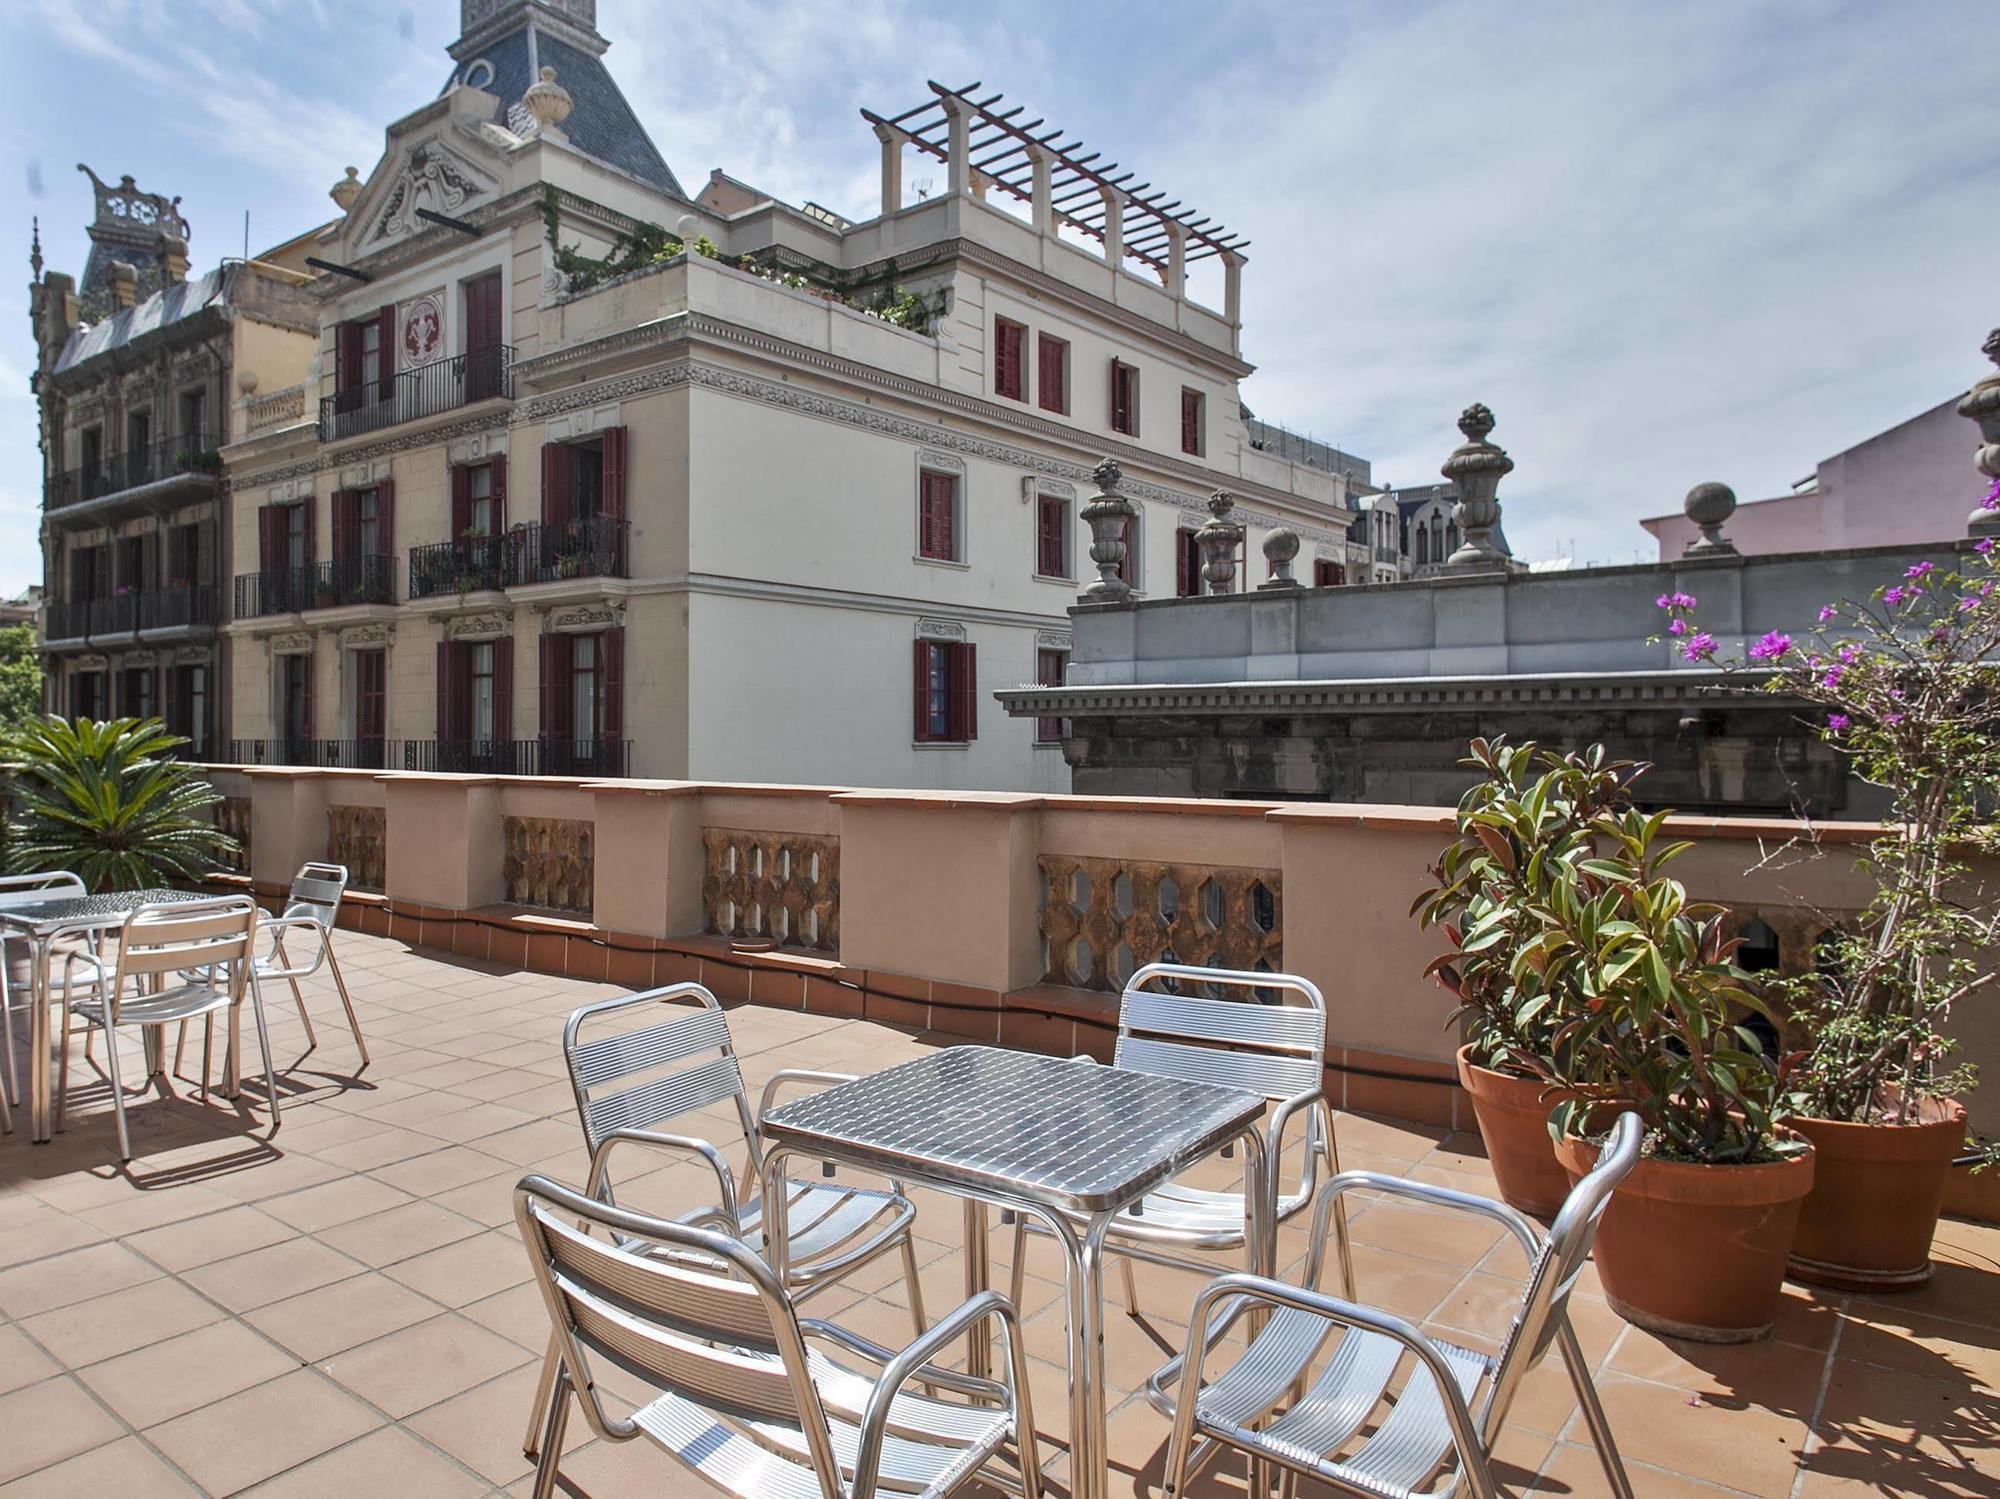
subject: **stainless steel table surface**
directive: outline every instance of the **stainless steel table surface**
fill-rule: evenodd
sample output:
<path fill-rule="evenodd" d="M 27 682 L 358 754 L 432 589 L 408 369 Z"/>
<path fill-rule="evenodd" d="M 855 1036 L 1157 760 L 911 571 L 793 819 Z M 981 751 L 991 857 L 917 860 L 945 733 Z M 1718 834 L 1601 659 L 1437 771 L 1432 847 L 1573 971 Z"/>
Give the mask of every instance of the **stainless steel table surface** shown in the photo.
<path fill-rule="evenodd" d="M 1114 1216 L 1192 1164 L 1233 1143 L 1243 1143 L 1252 1205 L 1264 1201 L 1262 1175 L 1268 1168 L 1259 1127 L 1267 1100 L 1241 1090 L 989 1047 L 960 1045 L 784 1104 L 761 1121 L 767 1147 L 764 1201 L 782 1206 L 785 1194 L 770 1187 L 783 1179 L 785 1156 L 833 1161 L 958 1195 L 966 1202 L 966 1279 L 968 1295 L 984 1289 L 988 1278 L 985 1206 L 989 1203 L 1032 1214 L 1046 1222 L 1065 1251 L 1072 1377 L 1073 1487 L 1081 1499 L 1102 1494 L 1106 1482 L 1101 1279 L 1104 1233 Z M 1250 1236 L 1267 1268 L 1274 1240 L 1269 1224 L 1252 1223 Z M 780 1211 L 769 1234 L 773 1259 L 783 1274 L 784 1227 Z M 988 1343 L 975 1337 L 971 1363 L 980 1373 L 991 1363 Z M 1066 1213 L 1088 1220 L 1081 1239 Z"/>
<path fill-rule="evenodd" d="M 46 1143 L 51 1137 L 50 1037 L 49 1028 L 49 952 L 55 937 L 70 933 L 91 934 L 117 927 L 140 905 L 215 899 L 214 893 L 157 888 L 67 897 L 0 907 L 0 936 L 21 936 L 33 943 L 30 1064 L 31 1086 L 31 1137 L 35 1143 Z"/>

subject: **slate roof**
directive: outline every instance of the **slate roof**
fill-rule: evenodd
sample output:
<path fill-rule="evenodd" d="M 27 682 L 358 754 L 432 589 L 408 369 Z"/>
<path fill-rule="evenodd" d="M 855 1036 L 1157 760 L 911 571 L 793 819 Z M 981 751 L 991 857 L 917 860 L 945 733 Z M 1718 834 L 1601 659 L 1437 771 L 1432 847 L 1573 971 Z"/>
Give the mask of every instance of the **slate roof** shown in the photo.
<path fill-rule="evenodd" d="M 446 86 L 471 78 L 501 101 L 493 122 L 507 128 L 525 90 L 534 82 L 540 66 L 555 67 L 557 83 L 571 95 L 575 105 L 562 130 L 577 149 L 685 201 L 687 196 L 600 58 L 561 40 L 530 22 L 496 39 L 453 72 Z M 491 66 L 491 80 L 485 80 L 481 61 Z"/>
<path fill-rule="evenodd" d="M 226 271 L 219 267 L 199 277 L 171 285 L 115 315 L 73 332 L 55 364 L 54 373 L 61 373 L 81 363 L 179 321 L 195 316 L 223 296 Z"/>

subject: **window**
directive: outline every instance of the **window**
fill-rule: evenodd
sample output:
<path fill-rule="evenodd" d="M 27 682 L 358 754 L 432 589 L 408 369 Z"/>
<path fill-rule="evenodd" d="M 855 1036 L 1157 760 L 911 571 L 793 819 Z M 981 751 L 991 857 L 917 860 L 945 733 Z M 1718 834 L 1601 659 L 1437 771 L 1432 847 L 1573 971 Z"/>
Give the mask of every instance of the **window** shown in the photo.
<path fill-rule="evenodd" d="M 470 684 L 470 737 L 476 741 L 489 742 L 495 738 L 495 648 L 491 642 L 473 643 L 469 652 Z"/>
<path fill-rule="evenodd" d="M 1420 525 L 1417 529 L 1415 538 L 1414 561 L 1420 565 L 1430 562 L 1430 536 L 1428 528 Z"/>
<path fill-rule="evenodd" d="M 1176 574 L 1176 596 L 1181 597 L 1198 596 L 1203 590 L 1202 586 L 1200 549 L 1193 529 L 1182 527 L 1175 532 Z"/>
<path fill-rule="evenodd" d="M 310 511 L 308 505 L 301 503 L 282 506 L 284 552 L 282 565 L 293 568 L 304 568 L 310 561 L 309 531 Z"/>
<path fill-rule="evenodd" d="M 199 759 L 207 755 L 209 748 L 209 669 L 206 665 L 192 664 L 172 668 L 169 674 L 165 721 L 173 732 L 190 740 L 185 753 L 191 758 Z"/>
<path fill-rule="evenodd" d="M 145 667 L 124 669 L 120 674 L 120 713 L 125 716 L 147 719 L 155 716 L 154 688 L 155 678 L 153 669 Z"/>
<path fill-rule="evenodd" d="M 208 427 L 206 417 L 206 391 L 204 387 L 181 392 L 179 406 L 179 433 L 185 446 L 192 448 L 205 447 L 208 442 Z"/>
<path fill-rule="evenodd" d="M 302 745 L 312 738 L 313 721 L 311 699 L 311 657 L 304 654 L 294 654 L 280 657 L 280 719 L 282 736 L 288 745 Z"/>
<path fill-rule="evenodd" d="M 168 534 L 167 586 L 181 588 L 194 586 L 202 581 L 200 564 L 201 544 L 201 529 L 199 524 L 190 523 L 174 527 Z"/>
<path fill-rule="evenodd" d="M 1038 404 L 1042 409 L 1059 414 L 1068 414 L 1068 370 L 1069 346 L 1066 341 L 1046 334 L 1040 334 L 1037 346 L 1036 373 L 1038 388 Z"/>
<path fill-rule="evenodd" d="M 466 770 L 498 769 L 506 772 L 516 768 L 505 756 L 511 753 L 512 727 L 511 695 L 513 672 L 513 640 L 504 637 L 498 640 L 440 642 L 438 649 L 437 705 L 437 740 L 452 747 L 439 760 L 443 768 Z"/>
<path fill-rule="evenodd" d="M 358 747 L 357 764 L 378 768 L 383 762 L 383 747 L 386 729 L 386 653 L 381 648 L 352 652 L 353 710 L 354 734 Z"/>
<path fill-rule="evenodd" d="M 1204 398 L 1201 392 L 1184 388 L 1181 393 L 1181 448 L 1184 453 L 1199 456 L 1205 452 L 1204 429 Z"/>
<path fill-rule="evenodd" d="M 117 544 L 117 587 L 120 592 L 138 592 L 146 587 L 145 567 L 146 551 L 145 538 L 138 536 L 120 538 Z"/>
<path fill-rule="evenodd" d="M 350 320 L 337 325 L 335 341 L 335 371 L 336 411 L 355 411 L 371 404 L 390 401 L 395 393 L 395 308 L 391 305 L 365 317 Z"/>
<path fill-rule="evenodd" d="M 136 411 L 127 416 L 127 430 L 126 451 L 129 459 L 138 460 L 150 444 L 152 439 L 151 416 L 150 411 Z"/>
<path fill-rule="evenodd" d="M 106 717 L 106 673 L 91 671 L 74 673 L 71 678 L 71 715 L 76 718 L 100 720 Z"/>
<path fill-rule="evenodd" d="M 613 629 L 588 635 L 550 632 L 541 639 L 541 769 L 544 774 L 624 774 L 625 755 L 623 700 L 624 629 Z"/>
<path fill-rule="evenodd" d="M 1344 566 L 1340 563 L 1324 559 L 1317 559 L 1314 563 L 1313 587 L 1343 586 L 1346 582 Z"/>
<path fill-rule="evenodd" d="M 590 520 L 605 514 L 605 475 L 604 450 L 600 440 L 570 444 L 571 464 L 571 516 L 579 520 Z"/>
<path fill-rule="evenodd" d="M 1060 649 L 1038 648 L 1036 655 L 1036 683 L 1042 686 L 1063 686 L 1068 652 Z M 1062 717 L 1045 717 L 1036 718 L 1035 738 L 1037 743 L 1058 743 L 1065 737 L 1066 722 Z"/>
<path fill-rule="evenodd" d="M 963 642 L 920 640 L 915 642 L 914 739 L 920 743 L 967 743 L 976 738 L 976 646 Z"/>
<path fill-rule="evenodd" d="M 1114 359 L 1110 369 L 1110 425 L 1112 430 L 1121 434 L 1136 437 L 1138 433 L 1138 373 L 1137 368 Z"/>
<path fill-rule="evenodd" d="M 1036 502 L 1037 523 L 1036 532 L 1036 572 L 1043 577 L 1069 579 L 1072 575 L 1070 561 L 1070 503 L 1065 497 L 1039 493 Z"/>
<path fill-rule="evenodd" d="M 918 555 L 925 559 L 943 561 L 960 561 L 959 547 L 958 504 L 959 480 L 957 475 L 924 469 L 920 474 L 918 531 Z"/>
<path fill-rule="evenodd" d="M 571 678 L 571 713 L 572 735 L 581 752 L 588 753 L 602 733 L 603 693 L 599 642 L 595 636 L 583 635 L 575 638 L 573 644 Z"/>
<path fill-rule="evenodd" d="M 1025 342 L 1026 330 L 1022 325 L 996 317 L 994 328 L 994 391 L 998 397 L 1019 401 L 1026 400 L 1025 357 Z"/>
<path fill-rule="evenodd" d="M 491 465 L 483 464 L 467 470 L 467 510 L 464 529 L 489 538 L 497 533 L 493 491 L 493 473 Z"/>
<path fill-rule="evenodd" d="M 382 321 L 378 317 L 360 324 L 358 378 L 362 385 L 379 384 L 382 377 L 382 358 L 383 354 Z"/>
<path fill-rule="evenodd" d="M 98 425 L 81 430 L 80 437 L 81 467 L 87 471 L 94 471 L 100 468 L 103 462 L 103 429 Z"/>

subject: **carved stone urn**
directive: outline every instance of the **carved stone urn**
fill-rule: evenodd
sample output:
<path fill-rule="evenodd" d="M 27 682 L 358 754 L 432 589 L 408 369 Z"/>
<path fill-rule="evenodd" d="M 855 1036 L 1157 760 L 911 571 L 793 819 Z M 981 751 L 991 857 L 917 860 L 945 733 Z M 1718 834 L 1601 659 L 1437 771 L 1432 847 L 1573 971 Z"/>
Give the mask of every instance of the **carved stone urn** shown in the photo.
<path fill-rule="evenodd" d="M 359 179 L 357 167 L 349 166 L 345 170 L 345 176 L 329 189 L 329 196 L 333 199 L 343 215 L 349 212 L 363 191 L 363 185 Z"/>
<path fill-rule="evenodd" d="M 1451 568 L 1505 568 L 1512 560 L 1494 537 L 1502 512 L 1496 497 L 1498 481 L 1514 469 L 1514 463 L 1502 448 L 1486 441 L 1496 422 L 1493 413 L 1482 404 L 1475 403 L 1464 410 L 1457 425 L 1467 441 L 1455 450 L 1441 467 L 1441 473 L 1455 484 L 1459 497 L 1455 512 L 1463 542 L 1446 561 Z"/>
<path fill-rule="evenodd" d="M 1982 441 L 1975 454 L 1975 465 L 1988 480 L 2000 482 L 2000 368 L 1974 385 L 1956 408 L 1960 415 L 1978 424 Z M 2000 508 L 1988 508 L 1984 502 L 1970 512 L 1967 523 L 1968 535 L 1977 538 L 2000 535 Z M 1983 352 L 2000 367 L 2000 328 L 1990 332 L 1983 345 Z"/>
<path fill-rule="evenodd" d="M 1195 539 L 1203 560 L 1202 570 L 1209 594 L 1221 594 L 1234 592 L 1236 550 L 1245 535 L 1243 526 L 1227 519 L 1234 508 L 1234 498 L 1225 491 L 1217 490 L 1206 503 L 1212 518 L 1195 532 Z"/>
<path fill-rule="evenodd" d="M 1123 472 L 1115 461 L 1105 459 L 1099 463 L 1091 475 L 1099 491 L 1078 512 L 1093 534 L 1089 553 L 1099 572 L 1099 578 L 1087 586 L 1079 598 L 1086 602 L 1122 602 L 1130 599 L 1132 590 L 1123 576 L 1131 520 L 1138 514 L 1135 506 L 1118 491 Z"/>
<path fill-rule="evenodd" d="M 1293 572 L 1293 565 L 1301 544 L 1298 533 L 1288 528 L 1280 528 L 1268 534 L 1262 544 L 1262 550 L 1270 566 L 1270 575 L 1259 587 L 1259 591 L 1273 591 L 1298 588 L 1300 584 Z"/>
<path fill-rule="evenodd" d="M 1691 558 L 1738 555 L 1738 548 L 1721 535 L 1721 529 L 1737 507 L 1737 495 L 1726 485 L 1712 480 L 1695 485 L 1686 495 L 1683 508 L 1686 516 L 1700 528 L 1701 535 L 1686 547 L 1684 555 Z"/>
<path fill-rule="evenodd" d="M 556 68 L 546 65 L 540 68 L 538 80 L 523 92 L 521 102 L 536 122 L 541 133 L 559 136 L 561 127 L 570 115 L 575 105 L 572 96 L 556 82 Z"/>

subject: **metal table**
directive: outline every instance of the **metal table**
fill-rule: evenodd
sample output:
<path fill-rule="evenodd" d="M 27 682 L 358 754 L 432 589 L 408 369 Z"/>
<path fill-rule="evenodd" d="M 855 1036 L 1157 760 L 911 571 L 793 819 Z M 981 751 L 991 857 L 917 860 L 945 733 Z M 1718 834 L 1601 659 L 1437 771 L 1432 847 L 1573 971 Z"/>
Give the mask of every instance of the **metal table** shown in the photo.
<path fill-rule="evenodd" d="M 777 1205 L 766 1224 L 770 1258 L 782 1278 L 786 1259 L 783 1180 L 789 1156 L 837 1162 L 959 1196 L 965 1204 L 965 1279 L 968 1296 L 988 1288 L 987 1205 L 1031 1214 L 1046 1223 L 1065 1254 L 1072 1417 L 1072 1489 L 1079 1499 L 1099 1499 L 1107 1487 L 1102 1278 L 1105 1234 L 1114 1216 L 1184 1169 L 1235 1141 L 1244 1145 L 1250 1240 L 1266 1273 L 1274 1260 L 1275 1234 L 1263 1217 L 1269 1167 L 1259 1126 L 1266 1102 L 1261 1095 L 996 1048 L 953 1047 L 786 1104 L 764 1116 L 764 1202 Z M 990 1373 L 990 1324 L 971 1338 L 969 1369 L 980 1376 Z M 1081 1238 L 1069 1213 L 1084 1221 Z"/>
<path fill-rule="evenodd" d="M 57 937 L 72 934 L 92 935 L 121 926 L 129 914 L 140 905 L 214 899 L 211 893 L 156 888 L 26 903 L 0 908 L 0 936 L 24 936 L 33 947 L 32 973 L 30 1066 L 31 1088 L 31 1137 L 36 1144 L 49 1142 L 52 1117 L 49 953 Z"/>

